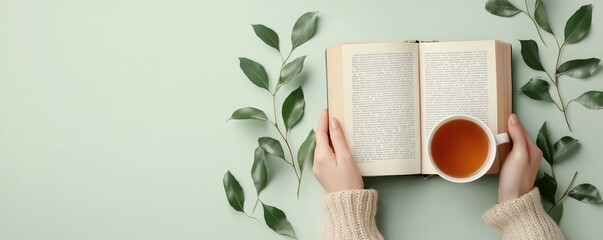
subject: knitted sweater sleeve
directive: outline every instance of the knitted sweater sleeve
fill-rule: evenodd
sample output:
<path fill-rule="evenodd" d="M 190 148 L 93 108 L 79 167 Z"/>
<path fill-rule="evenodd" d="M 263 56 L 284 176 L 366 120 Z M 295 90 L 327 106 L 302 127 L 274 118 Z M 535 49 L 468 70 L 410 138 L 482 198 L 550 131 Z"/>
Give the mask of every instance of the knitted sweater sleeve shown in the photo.
<path fill-rule="evenodd" d="M 375 221 L 377 197 L 376 190 L 355 189 L 351 190 L 336 192 L 327 194 L 323 200 L 322 204 L 323 212 L 325 216 L 321 239 L 326 240 L 382 240 L 383 238 L 377 228 Z"/>
<path fill-rule="evenodd" d="M 499 204 L 489 209 L 482 215 L 482 219 L 488 224 L 498 231 L 502 236 L 502 240 L 563 240 L 564 238 L 558 226 L 548 215 L 544 210 L 541 202 L 538 188 L 534 188 L 533 190 L 519 198 L 507 201 Z"/>

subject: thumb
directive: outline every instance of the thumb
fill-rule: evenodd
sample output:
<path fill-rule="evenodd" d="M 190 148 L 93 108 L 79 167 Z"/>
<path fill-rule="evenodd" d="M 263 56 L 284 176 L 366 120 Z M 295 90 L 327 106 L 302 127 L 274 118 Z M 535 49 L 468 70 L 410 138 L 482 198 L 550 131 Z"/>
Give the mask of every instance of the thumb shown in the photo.
<path fill-rule="evenodd" d="M 336 118 L 331 118 L 329 124 L 329 133 L 334 151 L 336 155 L 345 154 L 350 154 L 344 135 L 339 123 Z"/>
<path fill-rule="evenodd" d="M 515 114 L 511 114 L 509 118 L 508 125 L 509 133 L 513 143 L 513 147 L 511 153 L 519 154 L 524 153 L 528 154 L 527 153 L 527 147 L 526 136 L 525 132 L 523 128 L 519 122 L 519 120 Z"/>

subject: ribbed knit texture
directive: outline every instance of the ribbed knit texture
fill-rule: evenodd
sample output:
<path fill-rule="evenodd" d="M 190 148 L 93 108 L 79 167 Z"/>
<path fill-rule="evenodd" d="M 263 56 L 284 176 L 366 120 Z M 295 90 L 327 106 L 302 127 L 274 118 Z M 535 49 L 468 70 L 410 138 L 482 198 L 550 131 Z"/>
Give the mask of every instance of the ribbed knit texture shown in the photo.
<path fill-rule="evenodd" d="M 349 190 L 327 194 L 323 201 L 323 210 L 325 217 L 321 239 L 326 240 L 383 240 L 382 236 L 379 232 L 375 222 L 377 195 L 376 190 Z M 497 230 L 502 236 L 502 240 L 565 240 L 557 225 L 544 210 L 541 204 L 539 190 L 535 187 L 532 191 L 519 198 L 498 204 L 485 212 L 482 216 L 483 220 Z"/>
<path fill-rule="evenodd" d="M 377 197 L 377 192 L 373 190 L 357 189 L 337 192 L 327 194 L 324 199 L 322 204 L 325 217 L 321 239 L 326 240 L 382 240 L 383 238 L 377 228 L 375 221 Z"/>
<path fill-rule="evenodd" d="M 484 212 L 482 219 L 488 224 L 497 230 L 502 236 L 502 240 L 563 240 L 564 238 L 558 226 L 543 209 L 538 188 L 534 188 L 533 190 L 519 198 L 500 203 Z"/>

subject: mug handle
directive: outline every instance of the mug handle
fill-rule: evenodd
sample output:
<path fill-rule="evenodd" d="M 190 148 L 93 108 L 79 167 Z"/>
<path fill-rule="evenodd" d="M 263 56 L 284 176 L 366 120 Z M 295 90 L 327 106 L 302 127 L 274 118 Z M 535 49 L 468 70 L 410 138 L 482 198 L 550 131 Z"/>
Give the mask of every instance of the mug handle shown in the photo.
<path fill-rule="evenodd" d="M 497 145 L 498 145 L 509 142 L 509 135 L 506 133 L 502 133 L 494 136 L 496 144 Z"/>

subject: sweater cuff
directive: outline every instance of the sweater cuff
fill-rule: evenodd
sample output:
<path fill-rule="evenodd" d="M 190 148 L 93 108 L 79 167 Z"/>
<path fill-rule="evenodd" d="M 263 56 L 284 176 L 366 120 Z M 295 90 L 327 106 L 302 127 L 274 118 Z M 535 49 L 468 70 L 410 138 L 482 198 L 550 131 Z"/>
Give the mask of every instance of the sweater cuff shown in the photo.
<path fill-rule="evenodd" d="M 325 196 L 322 204 L 323 212 L 325 216 L 325 220 L 321 239 L 383 239 L 376 226 L 375 220 L 377 197 L 377 191 L 373 190 L 355 189 L 331 193 Z"/>
<path fill-rule="evenodd" d="M 564 238 L 558 226 L 549 216 L 544 210 L 542 205 L 538 188 L 534 188 L 533 190 L 519 198 L 500 203 L 489 209 L 482 215 L 482 219 L 488 224 L 494 228 L 502 235 L 502 239 L 531 239 L 554 240 L 559 240 Z"/>

